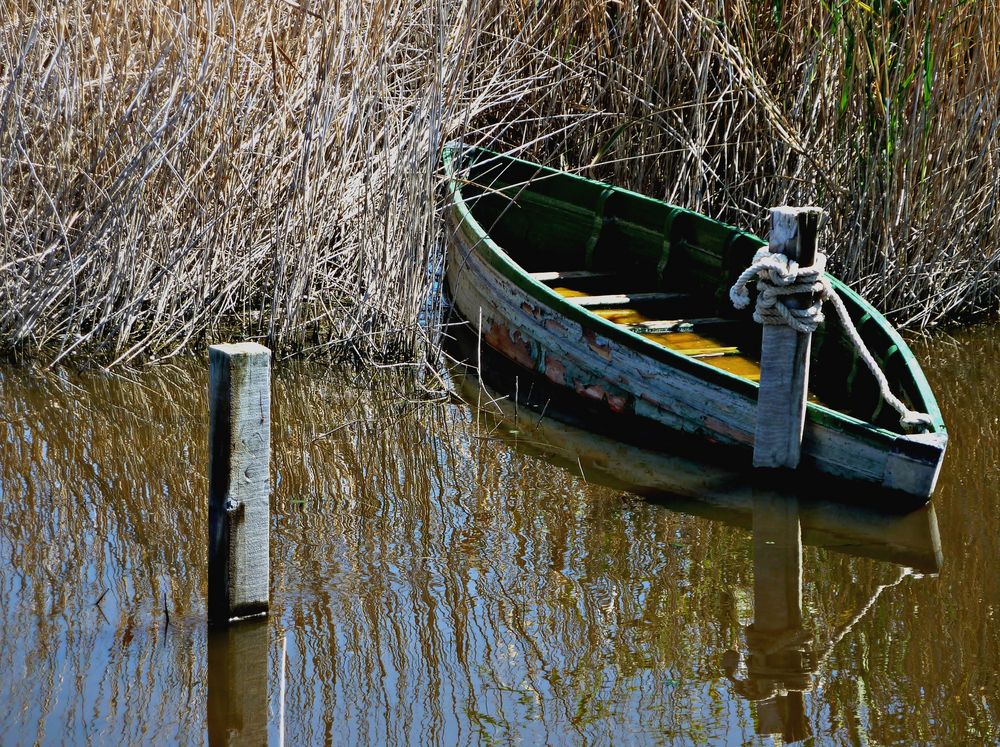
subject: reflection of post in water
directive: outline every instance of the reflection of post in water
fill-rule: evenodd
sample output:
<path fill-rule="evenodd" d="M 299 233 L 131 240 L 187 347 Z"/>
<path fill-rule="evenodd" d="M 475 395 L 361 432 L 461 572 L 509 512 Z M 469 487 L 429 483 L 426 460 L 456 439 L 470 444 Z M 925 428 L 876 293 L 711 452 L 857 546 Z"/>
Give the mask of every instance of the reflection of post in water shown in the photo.
<path fill-rule="evenodd" d="M 895 516 L 845 508 L 822 508 L 812 503 L 804 509 L 795 498 L 754 489 L 752 503 L 754 579 L 754 623 L 747 628 L 747 678 L 735 677 L 741 655 L 733 650 L 723 655 L 723 668 L 738 694 L 757 703 L 757 733 L 766 734 L 782 733 L 785 742 L 801 741 L 812 735 L 804 707 L 804 692 L 811 690 L 811 677 L 836 644 L 865 616 L 885 589 L 893 587 L 916 570 L 937 574 L 942 561 L 936 519 L 931 505 L 904 515 Z M 847 621 L 837 626 L 820 646 L 814 650 L 812 633 L 804 627 L 802 612 L 802 523 L 813 543 L 825 533 L 836 549 L 901 565 L 897 579 L 875 588 L 867 601 Z"/>
<path fill-rule="evenodd" d="M 503 381 L 504 364 L 494 358 L 482 374 L 494 374 L 495 383 L 483 386 L 478 377 L 461 367 L 453 369 L 453 377 L 469 402 L 489 403 L 490 426 L 501 425 L 490 433 L 516 433 L 509 443 L 520 451 L 542 457 L 578 475 L 585 469 L 586 481 L 625 489 L 657 500 L 670 510 L 754 529 L 754 623 L 746 629 L 748 677 L 736 677 L 742 657 L 736 649 L 725 653 L 721 664 L 737 695 L 756 702 L 757 731 L 762 734 L 781 733 L 787 743 L 808 739 L 812 730 L 804 708 L 804 693 L 812 688 L 812 676 L 841 639 L 868 613 L 884 590 L 893 587 L 914 572 L 938 574 L 942 561 L 940 538 L 932 504 L 901 514 L 844 503 L 843 485 L 832 480 L 810 485 L 810 501 L 799 504 L 795 497 L 757 488 L 738 465 L 702 459 L 686 450 L 684 444 L 671 442 L 671 451 L 654 451 L 630 445 L 630 434 L 619 428 L 612 436 L 560 422 L 581 423 L 578 411 L 561 406 L 554 391 L 535 381 L 531 388 L 541 414 L 536 418 L 521 418 L 516 429 L 514 407 L 506 396 L 515 390 Z M 804 625 L 802 599 L 802 544 L 828 548 L 836 552 L 900 565 L 898 579 L 876 587 L 865 602 L 847 620 L 818 641 Z M 455 354 L 469 357 L 460 347 Z M 459 333 L 455 343 L 463 344 Z"/>
<path fill-rule="evenodd" d="M 208 636 L 208 728 L 210 745 L 267 745 L 268 709 L 268 626 L 266 621 L 247 622 L 224 629 L 210 629 Z"/>
<path fill-rule="evenodd" d="M 762 734 L 781 733 L 786 742 L 800 741 L 811 735 L 804 708 L 803 692 L 811 688 L 811 675 L 815 669 L 815 657 L 810 645 L 811 635 L 802 626 L 802 543 L 797 500 L 762 492 L 755 491 L 753 505 L 754 620 L 747 630 L 749 654 L 747 661 L 748 677 L 740 681 L 734 677 L 739 655 L 730 651 L 723 663 L 727 676 L 734 682 L 737 692 L 747 699 L 757 701 L 757 733 Z"/>

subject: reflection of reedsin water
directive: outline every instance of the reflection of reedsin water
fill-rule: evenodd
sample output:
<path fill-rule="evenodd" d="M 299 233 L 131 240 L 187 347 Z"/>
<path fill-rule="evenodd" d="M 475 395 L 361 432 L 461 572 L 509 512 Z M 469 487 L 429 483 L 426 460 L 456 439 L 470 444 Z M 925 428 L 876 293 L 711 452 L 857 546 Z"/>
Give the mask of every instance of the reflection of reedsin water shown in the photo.
<path fill-rule="evenodd" d="M 269 743 L 306 744 L 621 744 L 741 744 L 767 740 L 758 734 L 811 735 L 815 744 L 990 744 L 1000 713 L 1000 576 L 994 570 L 1000 551 L 1000 476 L 995 469 L 1000 402 L 994 368 L 946 340 L 920 357 L 931 362 L 954 440 L 935 500 L 942 538 L 931 507 L 900 516 L 873 514 L 839 503 L 836 486 L 809 485 L 818 494 L 754 511 L 766 494 L 723 461 L 703 463 L 683 450 L 655 453 L 555 422 L 556 402 L 532 411 L 473 389 L 465 397 L 483 404 L 478 414 L 390 371 L 363 382 L 311 364 L 276 365 L 272 389 L 271 613 L 264 627 L 220 642 L 206 632 L 207 362 L 183 361 L 122 376 L 0 367 L 0 725 L 0 743 L 205 743 L 265 733 Z M 980 337 L 979 349 L 996 359 L 996 344 Z M 540 393 L 522 380 L 521 396 Z M 975 418 L 959 416 L 977 402 Z"/>
<path fill-rule="evenodd" d="M 753 476 L 736 473 L 719 464 L 642 449 L 560 422 L 560 416 L 573 417 L 552 408 L 548 390 L 533 389 L 526 409 L 517 401 L 483 388 L 473 371 L 459 367 L 453 369 L 464 396 L 493 419 L 493 431 L 520 449 L 553 459 L 591 479 L 646 495 L 672 509 L 742 525 L 751 524 L 753 540 L 753 622 L 745 628 L 746 656 L 732 648 L 721 656 L 721 666 L 736 694 L 756 704 L 757 734 L 781 734 L 784 742 L 796 742 L 813 736 L 803 699 L 821 662 L 830 651 L 873 606 L 884 590 L 899 583 L 916 569 L 923 573 L 938 573 L 942 560 L 936 517 L 931 503 L 905 514 L 891 514 L 820 501 L 801 502 L 795 494 L 754 485 Z M 802 587 L 803 528 L 807 539 L 838 551 L 871 557 L 900 566 L 897 579 L 876 587 L 868 599 L 832 632 L 830 639 L 818 646 L 803 616 Z M 544 401 L 541 414 L 530 408 L 532 402 Z"/>

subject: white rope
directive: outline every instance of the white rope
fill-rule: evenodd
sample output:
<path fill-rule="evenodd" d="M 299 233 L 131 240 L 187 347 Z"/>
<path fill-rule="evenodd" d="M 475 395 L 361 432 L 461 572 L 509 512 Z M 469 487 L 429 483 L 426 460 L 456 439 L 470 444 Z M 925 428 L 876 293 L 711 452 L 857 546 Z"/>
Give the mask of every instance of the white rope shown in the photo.
<path fill-rule="evenodd" d="M 783 254 L 770 252 L 766 246 L 757 252 L 752 263 L 742 274 L 730 290 L 730 299 L 737 309 L 745 308 L 750 303 L 750 295 L 746 285 L 754 276 L 758 277 L 757 287 L 758 295 L 753 319 L 764 325 L 785 325 L 804 333 L 811 333 L 823 322 L 822 301 L 825 293 L 832 291 L 824 275 L 826 256 L 817 252 L 815 265 L 803 267 Z M 782 301 L 785 296 L 808 293 L 816 296 L 815 302 L 807 308 L 790 308 Z"/>
<path fill-rule="evenodd" d="M 750 295 L 746 285 L 756 276 L 758 296 L 753 318 L 763 325 L 786 325 L 799 332 L 811 333 L 825 320 L 821 305 L 827 300 L 831 302 L 849 338 L 867 367 L 875 378 L 883 398 L 900 416 L 900 425 L 906 430 L 929 430 L 933 423 L 931 416 L 910 409 L 891 391 L 888 380 L 859 334 L 842 300 L 834 290 L 825 274 L 826 256 L 818 251 L 814 265 L 803 267 L 783 254 L 770 252 L 767 247 L 762 247 L 755 255 L 751 265 L 744 270 L 730 290 L 730 298 L 735 308 L 742 309 L 749 305 Z M 806 308 L 788 308 L 784 298 L 794 294 L 812 294 L 815 300 Z"/>

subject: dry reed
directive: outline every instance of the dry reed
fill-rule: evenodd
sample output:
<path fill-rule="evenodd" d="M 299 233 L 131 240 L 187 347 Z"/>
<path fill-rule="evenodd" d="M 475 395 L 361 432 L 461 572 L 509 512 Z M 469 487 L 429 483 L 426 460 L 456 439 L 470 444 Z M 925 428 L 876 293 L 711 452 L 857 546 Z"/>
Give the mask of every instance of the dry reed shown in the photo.
<path fill-rule="evenodd" d="M 820 203 L 831 212 L 835 268 L 904 325 L 921 326 L 994 311 L 1000 294 L 998 130 L 1000 126 L 1000 13 L 995 2 L 942 7 L 930 0 L 814 3 L 781 0 L 588 2 L 565 0 L 363 0 L 234 0 L 42 3 L 38 0 L 0 0 L 0 351 L 59 360 L 69 355 L 94 354 L 107 364 L 169 357 L 199 342 L 236 335 L 261 339 L 282 352 L 326 352 L 366 358 L 420 356 L 434 345 L 441 260 L 438 157 L 443 142 L 457 136 L 625 184 L 757 229 L 767 204 Z"/>

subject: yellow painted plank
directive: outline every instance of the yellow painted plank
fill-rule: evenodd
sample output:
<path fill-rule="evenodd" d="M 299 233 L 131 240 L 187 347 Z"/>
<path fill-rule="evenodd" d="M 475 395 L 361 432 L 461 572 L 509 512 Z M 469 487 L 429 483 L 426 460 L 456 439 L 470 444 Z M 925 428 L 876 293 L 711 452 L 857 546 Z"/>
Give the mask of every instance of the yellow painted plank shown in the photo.
<path fill-rule="evenodd" d="M 694 357 L 710 357 L 724 355 L 741 355 L 739 348 L 735 346 L 713 346 L 698 348 L 689 348 L 678 350 L 686 355 Z"/>
<path fill-rule="evenodd" d="M 627 308 L 595 309 L 594 313 L 616 324 L 622 325 L 649 321 L 650 319 L 636 310 Z"/>
<path fill-rule="evenodd" d="M 553 287 L 552 290 L 567 298 L 575 298 L 587 296 L 591 294 L 569 288 L 559 286 L 561 287 Z"/>
<path fill-rule="evenodd" d="M 641 336 L 665 347 L 687 355 L 706 355 L 700 361 L 752 381 L 760 381 L 760 367 L 758 363 L 740 354 L 737 347 L 727 344 L 720 340 L 690 331 L 660 334 L 650 333 Z M 651 318 L 631 308 L 622 307 L 595 310 L 591 312 L 616 324 L 633 324 L 651 321 Z M 556 287 L 552 289 L 564 297 L 582 297 L 590 294 L 564 287 Z"/>
<path fill-rule="evenodd" d="M 721 369 L 733 374 L 752 381 L 759 381 L 760 377 L 760 368 L 759 364 L 743 356 L 723 356 L 700 359 L 704 363 Z"/>

